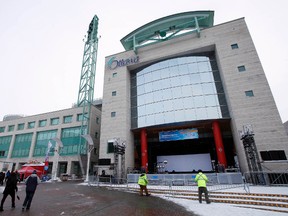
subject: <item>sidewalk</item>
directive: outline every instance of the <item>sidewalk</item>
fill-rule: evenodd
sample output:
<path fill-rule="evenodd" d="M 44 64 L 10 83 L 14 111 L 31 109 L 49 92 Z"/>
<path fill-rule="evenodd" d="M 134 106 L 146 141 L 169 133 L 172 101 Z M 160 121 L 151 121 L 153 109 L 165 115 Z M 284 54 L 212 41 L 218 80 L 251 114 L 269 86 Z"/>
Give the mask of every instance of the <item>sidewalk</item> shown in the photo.
<path fill-rule="evenodd" d="M 26 211 L 22 211 L 22 204 L 25 197 L 25 185 L 22 183 L 18 185 L 19 190 L 18 194 L 21 200 L 20 201 L 16 199 L 16 209 L 11 209 L 11 200 L 8 196 L 4 204 L 4 211 L 0 213 L 0 215 L 5 215 L 14 216 L 18 215 L 41 216 L 73 215 L 77 216 L 100 215 L 135 216 L 133 215 L 146 216 L 177 215 L 181 216 L 196 215 L 191 212 L 188 212 L 185 208 L 167 200 L 162 199 L 153 195 L 149 197 L 144 196 L 142 197 L 137 194 L 117 191 L 104 188 L 92 187 L 78 184 L 84 181 L 66 181 L 68 182 L 45 183 L 41 183 L 38 187 L 33 200 L 30 210 Z M 4 188 L 3 186 L 1 192 Z"/>

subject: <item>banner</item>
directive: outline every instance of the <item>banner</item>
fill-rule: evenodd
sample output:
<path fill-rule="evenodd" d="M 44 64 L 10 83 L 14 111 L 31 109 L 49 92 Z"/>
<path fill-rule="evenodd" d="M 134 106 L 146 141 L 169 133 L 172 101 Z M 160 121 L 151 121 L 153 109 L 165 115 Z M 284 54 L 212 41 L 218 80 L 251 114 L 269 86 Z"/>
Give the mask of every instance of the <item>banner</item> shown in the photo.
<path fill-rule="evenodd" d="M 49 167 L 49 153 L 52 146 L 52 144 L 49 140 L 48 145 L 45 158 L 45 163 L 44 170 L 46 170 L 47 171 Z"/>
<path fill-rule="evenodd" d="M 192 128 L 193 129 L 177 130 L 173 131 L 169 131 L 159 132 L 159 140 L 160 142 L 169 141 L 181 140 L 192 139 L 198 139 L 199 137 L 198 133 L 198 129 Z"/>

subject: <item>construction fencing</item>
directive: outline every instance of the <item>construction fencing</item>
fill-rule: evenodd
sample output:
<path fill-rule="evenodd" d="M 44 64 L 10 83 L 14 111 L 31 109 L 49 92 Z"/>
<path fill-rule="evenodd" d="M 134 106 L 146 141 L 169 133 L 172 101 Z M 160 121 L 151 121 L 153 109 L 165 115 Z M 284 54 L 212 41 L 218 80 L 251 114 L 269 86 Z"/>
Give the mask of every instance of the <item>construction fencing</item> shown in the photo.
<path fill-rule="evenodd" d="M 288 171 L 279 171 L 275 172 L 269 171 L 261 171 L 257 172 L 250 172 L 244 173 L 244 176 L 247 183 L 255 185 L 277 186 L 288 186 Z"/>

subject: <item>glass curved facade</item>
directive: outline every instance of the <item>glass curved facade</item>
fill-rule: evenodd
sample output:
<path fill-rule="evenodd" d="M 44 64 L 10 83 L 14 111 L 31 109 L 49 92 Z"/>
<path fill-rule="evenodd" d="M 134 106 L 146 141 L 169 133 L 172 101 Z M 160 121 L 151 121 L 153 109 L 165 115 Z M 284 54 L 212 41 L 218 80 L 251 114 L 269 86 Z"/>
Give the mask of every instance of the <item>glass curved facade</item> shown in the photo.
<path fill-rule="evenodd" d="M 222 85 L 217 65 L 214 54 L 206 54 L 208 55 L 187 56 L 170 59 L 162 61 L 132 72 L 131 81 L 131 102 L 132 128 L 137 128 L 165 124 L 191 121 L 209 119 L 218 119 L 229 116 L 228 110 Z"/>

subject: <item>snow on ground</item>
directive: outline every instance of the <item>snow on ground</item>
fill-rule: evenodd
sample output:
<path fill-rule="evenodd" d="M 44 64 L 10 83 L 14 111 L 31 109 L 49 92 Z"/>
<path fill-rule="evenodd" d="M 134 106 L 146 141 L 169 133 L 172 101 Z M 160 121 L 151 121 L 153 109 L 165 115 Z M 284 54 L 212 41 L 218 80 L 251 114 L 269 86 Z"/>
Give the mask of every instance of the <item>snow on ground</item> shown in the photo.
<path fill-rule="evenodd" d="M 167 197 L 168 196 L 160 196 L 163 198 L 171 201 L 183 206 L 188 210 L 193 212 L 201 216 L 244 216 L 242 215 L 249 216 L 283 216 L 288 214 L 286 213 L 277 212 L 255 209 L 252 208 L 258 208 L 273 209 L 278 210 L 281 208 L 273 207 L 258 206 L 248 205 L 241 205 L 222 203 L 212 203 L 208 205 L 203 201 L 201 205 L 198 201 Z M 250 193 L 274 194 L 283 194 L 288 195 L 288 187 L 276 187 L 254 186 L 250 186 Z M 234 189 L 229 189 L 223 190 L 226 192 L 237 192 L 246 193 L 242 188 L 232 188 Z M 241 206 L 249 207 L 247 208 L 239 207 Z M 285 210 L 288 211 L 288 209 Z M 204 194 L 203 197 L 204 199 Z"/>

